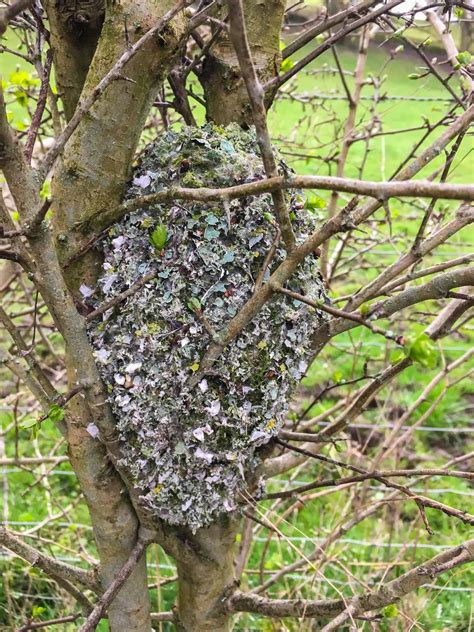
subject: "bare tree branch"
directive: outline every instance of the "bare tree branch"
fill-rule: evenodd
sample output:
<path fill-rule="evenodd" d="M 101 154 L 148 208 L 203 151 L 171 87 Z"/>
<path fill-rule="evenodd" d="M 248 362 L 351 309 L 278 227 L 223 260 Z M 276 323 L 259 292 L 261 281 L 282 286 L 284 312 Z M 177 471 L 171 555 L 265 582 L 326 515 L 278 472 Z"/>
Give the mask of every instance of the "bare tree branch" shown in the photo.
<path fill-rule="evenodd" d="M 291 177 L 277 176 L 229 187 L 217 188 L 171 188 L 127 201 L 115 209 L 101 213 L 98 219 L 102 228 L 117 221 L 130 212 L 177 199 L 204 202 L 227 200 L 273 192 L 282 189 L 308 189 L 336 191 L 372 197 L 378 200 L 385 200 L 394 197 L 408 197 L 463 200 L 464 201 L 474 201 L 474 184 L 454 184 L 438 183 L 425 180 L 401 180 L 385 182 L 376 182 L 328 176 L 316 176 L 292 175 Z M 90 216 L 86 221 L 91 224 L 95 218 Z"/>
<path fill-rule="evenodd" d="M 292 55 L 303 47 L 316 37 L 326 31 L 330 31 L 335 26 L 345 21 L 349 18 L 356 17 L 365 13 L 373 6 L 377 4 L 377 0 L 365 0 L 354 5 L 348 7 L 331 16 L 326 16 L 314 26 L 304 30 L 302 34 L 291 42 L 282 52 L 282 58 L 285 59 Z"/>
<path fill-rule="evenodd" d="M 474 480 L 474 472 L 469 472 L 428 468 L 429 469 L 374 471 L 365 473 L 350 477 L 344 477 L 320 480 L 287 490 L 280 492 L 273 492 L 265 495 L 264 499 L 289 498 L 311 490 L 326 487 L 338 486 L 373 479 L 377 480 L 381 477 L 385 478 L 400 477 L 433 476 L 442 476 Z"/>
<path fill-rule="evenodd" d="M 397 344 L 401 344 L 401 337 L 395 335 L 383 330 L 367 320 L 361 315 L 344 311 L 325 304 L 324 301 L 316 302 L 300 294 L 279 286 L 273 286 L 274 291 L 283 294 L 312 307 L 317 310 L 320 310 L 336 317 L 351 321 L 367 328 L 374 333 L 384 336 L 386 339 L 395 341 Z"/>
<path fill-rule="evenodd" d="M 370 310 L 365 316 L 368 319 L 373 320 L 386 318 L 412 305 L 428 300 L 441 299 L 446 297 L 451 289 L 457 287 L 474 285 L 474 267 L 468 267 L 457 270 L 446 272 L 437 276 L 433 279 L 422 285 L 408 288 L 391 297 L 379 302 L 372 306 Z M 328 326 L 329 337 L 335 336 L 356 326 L 343 319 L 335 319 Z M 315 342 L 318 338 L 318 332 L 315 335 Z"/>
<path fill-rule="evenodd" d="M 92 574 L 49 557 L 23 542 L 17 537 L 9 532 L 4 528 L 0 528 L 0 544 L 15 554 L 29 562 L 32 566 L 36 566 L 42 570 L 51 577 L 63 588 L 69 593 L 89 612 L 92 610 L 92 605 L 82 591 L 75 587 L 76 582 L 98 594 L 101 592 L 94 575 Z"/>
<path fill-rule="evenodd" d="M 66 615 L 66 616 L 39 622 L 29 622 L 17 629 L 16 632 L 27 632 L 30 630 L 35 630 L 57 625 L 68 623 L 73 623 L 81 616 L 80 613 L 70 615 Z"/>
<path fill-rule="evenodd" d="M 352 22 L 346 27 L 342 28 L 333 35 L 325 40 L 322 44 L 295 64 L 294 66 L 282 75 L 268 82 L 264 87 L 265 90 L 279 88 L 285 83 L 299 72 L 306 66 L 323 53 L 331 48 L 334 44 L 362 26 L 374 21 L 379 17 L 398 5 L 401 4 L 402 0 L 393 0 L 372 11 L 370 11 L 362 17 Z"/>
<path fill-rule="evenodd" d="M 10 21 L 25 10 L 32 4 L 33 4 L 33 0 L 16 0 L 16 1 L 4 8 L 0 9 L 0 37 L 5 32 L 8 25 Z"/>
<path fill-rule="evenodd" d="M 353 616 L 382 608 L 398 601 L 405 596 L 443 573 L 474 560 L 474 540 L 468 540 L 464 544 L 452 548 L 436 556 L 430 560 L 385 584 L 380 588 L 358 596 L 346 599 L 322 600 L 317 601 L 300 599 L 288 600 L 266 599 L 250 593 L 235 592 L 228 601 L 228 608 L 234 612 L 251 612 L 265 616 L 278 618 L 291 617 L 311 617 L 334 616 L 344 611 L 344 617 L 338 620 L 338 625 L 344 622 L 349 616 L 348 609 Z"/>
<path fill-rule="evenodd" d="M 429 507 L 440 511 L 450 516 L 455 517 L 468 524 L 474 525 L 474 516 L 464 511 L 451 507 L 439 502 L 426 497 L 414 493 L 406 486 L 391 482 L 379 474 L 373 474 L 369 477 L 380 482 L 387 487 L 396 489 L 416 503 L 420 510 L 421 515 L 428 532 L 432 534 L 433 532 L 429 525 L 424 512 L 424 507 Z M 283 446 L 304 456 L 335 465 L 366 476 L 369 473 L 363 469 L 356 466 L 341 462 L 302 448 L 287 443 L 277 438 L 276 442 Z"/>

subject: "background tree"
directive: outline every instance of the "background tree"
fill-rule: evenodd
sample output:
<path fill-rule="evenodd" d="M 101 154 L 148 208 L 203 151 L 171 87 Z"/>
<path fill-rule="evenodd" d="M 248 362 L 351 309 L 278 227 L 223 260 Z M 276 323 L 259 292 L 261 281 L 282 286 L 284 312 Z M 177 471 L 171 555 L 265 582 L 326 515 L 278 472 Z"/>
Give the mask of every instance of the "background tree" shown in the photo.
<path fill-rule="evenodd" d="M 414 428 L 406 425 L 420 406 L 427 404 L 414 427 L 429 419 L 446 392 L 471 374 L 472 348 L 455 359 L 445 355 L 440 341 L 448 336 L 468 342 L 473 279 L 472 255 L 461 252 L 420 269 L 420 262 L 451 244 L 460 245 L 460 232 L 473 222 L 474 185 L 448 181 L 469 154 L 469 127 L 473 120 L 471 55 L 457 48 L 444 7 L 431 5 L 424 11 L 434 36 L 438 35 L 445 59 L 432 58 L 425 37 L 413 41 L 407 32 L 414 14 L 396 15 L 397 0 L 380 4 L 367 0 L 306 20 L 286 45 L 280 45 L 282 24 L 290 24 L 301 7 L 287 7 L 283 0 L 69 2 L 17 0 L 0 12 L 0 32 L 12 26 L 23 42 L 19 50 L 2 49 L 33 65 L 34 72 L 12 77 L 2 97 L 0 119 L 0 163 L 6 184 L 1 202 L 2 307 L 0 317 L 6 338 L 0 352 L 6 383 L 3 395 L 15 414 L 6 421 L 5 437 L 17 436 L 2 464 L 23 467 L 70 462 L 88 508 L 99 560 L 99 567 L 71 564 L 45 552 L 42 540 L 34 547 L 6 527 L 0 531 L 0 544 L 51 577 L 78 605 L 48 622 L 31 621 L 43 612 L 26 613 L 23 630 L 56 625 L 93 631 L 106 616 L 112 630 L 144 631 L 168 623 L 182 630 L 228 630 L 237 613 L 299 621 L 297 630 L 314 618 L 319 630 L 358 629 L 398 614 L 394 603 L 437 576 L 474 560 L 474 542 L 468 539 L 419 564 L 376 579 L 375 588 L 362 582 L 352 594 L 331 585 L 339 597 L 315 599 L 313 594 L 286 594 L 278 599 L 264 594 L 285 575 L 302 568 L 321 574 L 331 545 L 362 521 L 387 507 L 415 507 L 421 526 L 431 533 L 441 515 L 462 526 L 474 524 L 473 515 L 412 488 L 435 476 L 470 482 L 474 474 L 466 469 L 469 452 L 427 467 L 405 448 Z M 285 422 L 275 421 L 258 453 L 258 463 L 245 470 L 246 488 L 213 515 L 212 524 L 196 529 L 158 518 L 145 504 L 123 461 L 124 445 L 90 338 L 91 323 L 114 308 L 125 311 L 155 280 L 145 276 L 100 305 L 88 299 L 97 286 L 109 231 L 132 211 L 156 212 L 156 204 L 214 204 L 232 223 L 232 199 L 246 207 L 263 199 L 269 205 L 275 240 L 269 247 L 251 293 L 239 311 L 213 329 L 201 304 L 184 305 L 209 333 L 208 347 L 185 385 L 196 389 L 231 345 L 249 335 L 271 301 L 296 301 L 318 320 L 308 346 L 316 373 L 324 356 L 333 379 L 317 374 L 322 386 L 298 399 Z M 204 117 L 222 127 L 233 123 L 246 130 L 254 126 L 261 163 L 257 176 L 229 187 L 192 182 L 141 194 L 130 186 L 134 162 L 146 141 L 171 129 L 202 124 Z M 376 38 L 388 42 L 387 66 L 407 45 L 420 62 L 410 81 L 429 77 L 445 86 L 447 96 L 436 120 L 431 116 L 412 130 L 408 100 L 405 129 L 385 130 L 377 107 L 385 99 L 383 71 L 367 75 L 367 50 Z M 285 520 L 308 502 L 317 513 L 322 494 L 340 487 L 349 490 L 342 516 L 312 551 L 303 550 L 285 535 Z M 415 365 L 419 371 L 437 370 L 414 402 L 396 414 L 386 435 L 359 437 L 352 424 L 369 408 L 388 406 L 392 384 Z M 306 140 L 291 134 L 280 140 L 282 154 L 307 159 L 311 175 L 290 172 L 273 148 L 266 115 L 274 102 L 276 117 L 284 100 L 294 100 L 321 117 L 314 124 L 301 112 L 300 128 L 306 131 Z M 317 91 L 298 93 L 295 83 L 317 57 L 330 49 L 349 109 L 339 118 Z M 157 543 L 176 566 L 177 602 L 174 610 L 151 614 L 147 556 Z M 375 137 L 419 131 L 409 155 L 401 156 L 396 172 L 378 182 L 363 177 Z M 369 358 L 354 352 L 352 377 L 343 379 L 332 351 L 335 336 L 351 336 L 354 329 L 384 343 L 382 357 Z M 47 455 L 21 456 L 17 433 L 34 432 L 35 446 L 50 421 L 64 437 Z M 332 302 L 304 293 L 293 281 L 319 255 Z M 265 554 L 275 537 L 282 538 L 297 558 L 266 578 Z M 246 573 L 255 535 L 267 531 L 258 587 L 247 584 Z M 358 39 L 352 77 L 341 66 L 339 44 L 352 34 Z M 355 178 L 348 178 L 347 157 L 354 142 L 365 146 Z M 321 217 L 306 236 L 298 229 L 298 214 L 319 212 Z M 385 243 L 393 244 L 397 255 L 387 267 L 372 252 Z M 9 96 L 27 108 L 27 127 L 12 119 Z M 374 89 L 367 115 L 361 117 L 362 89 L 369 83 Z M 341 395 L 317 416 L 315 405 L 337 388 Z M 258 481 L 283 475 L 276 487 L 262 492 Z M 302 472 L 303 484 L 287 485 L 294 472 Z M 368 482 L 390 490 L 381 500 Z M 402 223 L 392 205 L 404 202 Z M 403 233 L 404 222 L 416 227 L 413 234 Z M 27 406 L 27 414 L 20 419 L 19 402 Z M 56 454 L 60 445 L 67 447 L 67 457 Z M 347 573 L 342 588 L 351 587 L 352 579 Z M 148 177 L 139 166 L 134 178 Z M 47 467 L 38 481 L 47 485 Z M 163 252 L 167 230 L 157 245 Z M 330 144 L 323 135 L 335 131 Z"/>

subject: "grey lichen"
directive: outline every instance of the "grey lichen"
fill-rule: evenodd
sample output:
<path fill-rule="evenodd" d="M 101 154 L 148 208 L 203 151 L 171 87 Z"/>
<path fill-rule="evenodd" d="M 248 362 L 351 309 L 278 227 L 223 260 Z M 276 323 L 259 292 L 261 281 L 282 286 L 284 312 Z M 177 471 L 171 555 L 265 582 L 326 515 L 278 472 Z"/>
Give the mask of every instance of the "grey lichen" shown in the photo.
<path fill-rule="evenodd" d="M 158 274 L 131 297 L 93 323 L 89 331 L 103 379 L 108 387 L 120 434 L 123 467 L 127 469 L 141 493 L 144 504 L 161 520 L 195 529 L 210 523 L 218 514 L 236 510 L 247 472 L 258 464 L 258 449 L 277 433 L 285 417 L 291 393 L 306 370 L 309 338 L 322 316 L 309 307 L 280 295 L 274 296 L 245 330 L 235 339 L 193 389 L 188 381 L 198 370 L 214 331 L 220 332 L 254 292 L 256 279 L 277 234 L 270 194 L 218 204 L 186 203 L 162 204 L 133 213 L 111 229 L 104 247 L 104 270 L 96 295 L 98 302 L 111 300 L 152 270 Z M 127 195 L 132 198 L 173 186 L 228 186 L 265 177 L 254 133 L 244 131 L 234 124 L 222 129 L 208 124 L 202 128 L 185 128 L 179 132 L 169 131 L 145 150 Z M 316 300 L 325 295 L 315 256 L 306 259 L 287 286 Z M 300 241 L 315 228 L 315 216 L 306 209 L 301 194 L 287 194 L 294 229 Z M 285 251 L 279 243 L 265 277 L 284 259 Z M 281 162 L 281 170 L 289 169 Z"/>

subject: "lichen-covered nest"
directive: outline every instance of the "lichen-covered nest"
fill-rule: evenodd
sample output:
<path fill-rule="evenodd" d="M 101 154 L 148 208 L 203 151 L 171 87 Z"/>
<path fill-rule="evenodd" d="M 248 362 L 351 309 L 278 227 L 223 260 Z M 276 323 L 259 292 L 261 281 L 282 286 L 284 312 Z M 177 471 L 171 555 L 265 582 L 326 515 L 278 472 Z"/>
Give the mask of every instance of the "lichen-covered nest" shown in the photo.
<path fill-rule="evenodd" d="M 258 463 L 257 449 L 276 435 L 284 420 L 292 390 L 307 369 L 308 339 L 322 317 L 310 307 L 276 294 L 237 338 L 225 350 L 209 372 L 192 388 L 188 380 L 198 371 L 213 331 L 219 332 L 253 294 L 258 274 L 277 234 L 270 194 L 231 201 L 227 204 L 184 202 L 161 204 L 131 214 L 111 229 L 104 247 L 104 271 L 96 292 L 97 304 L 111 299 L 154 270 L 158 276 L 91 326 L 90 336 L 119 428 L 124 467 L 129 471 L 146 505 L 156 516 L 172 524 L 187 525 L 193 530 L 206 525 L 219 514 L 236 510 L 247 472 Z M 253 130 L 247 133 L 234 124 L 224 129 L 210 125 L 167 132 L 145 150 L 128 192 L 129 199 L 173 186 L 228 186 L 263 178 L 264 173 Z M 287 286 L 316 300 L 325 295 L 315 256 L 308 257 Z M 302 241 L 315 227 L 315 217 L 305 207 L 301 194 L 287 194 L 295 234 Z M 264 278 L 283 260 L 285 252 L 280 243 Z M 281 170 L 289 169 L 280 161 Z"/>

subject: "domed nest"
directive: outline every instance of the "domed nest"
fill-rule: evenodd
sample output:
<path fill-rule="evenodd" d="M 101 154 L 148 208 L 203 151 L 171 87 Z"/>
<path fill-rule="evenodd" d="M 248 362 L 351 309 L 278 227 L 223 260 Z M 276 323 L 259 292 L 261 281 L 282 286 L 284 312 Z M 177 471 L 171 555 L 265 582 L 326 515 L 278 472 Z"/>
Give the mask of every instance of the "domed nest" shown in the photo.
<path fill-rule="evenodd" d="M 122 466 L 128 470 L 141 494 L 144 505 L 165 522 L 195 529 L 209 524 L 218 514 L 235 511 L 245 484 L 245 474 L 258 464 L 258 449 L 278 433 L 286 414 L 291 393 L 307 368 L 308 344 L 312 332 L 324 316 L 304 304 L 276 294 L 231 344 L 227 347 L 211 369 L 192 387 L 188 380 L 197 373 L 214 332 L 220 332 L 253 294 L 257 279 L 278 232 L 272 213 L 272 197 L 268 194 L 218 204 L 175 201 L 131 213 L 111 229 L 104 245 L 104 270 L 96 293 L 99 303 L 113 299 L 152 271 L 157 276 L 90 326 L 90 336 L 103 379 L 108 387 L 121 438 Z M 232 125 L 222 129 L 209 124 L 203 127 L 169 131 L 146 148 L 127 195 L 134 198 L 174 186 L 228 186 L 264 178 L 264 172 L 254 132 Z M 307 257 L 287 286 L 317 301 L 325 295 L 316 257 Z M 300 241 L 315 229 L 315 216 L 305 208 L 303 196 L 295 192 L 286 194 L 295 233 Z M 264 280 L 285 257 L 283 245 L 279 241 Z M 280 160 L 282 173 L 290 169 Z"/>

